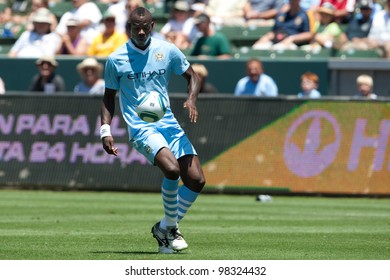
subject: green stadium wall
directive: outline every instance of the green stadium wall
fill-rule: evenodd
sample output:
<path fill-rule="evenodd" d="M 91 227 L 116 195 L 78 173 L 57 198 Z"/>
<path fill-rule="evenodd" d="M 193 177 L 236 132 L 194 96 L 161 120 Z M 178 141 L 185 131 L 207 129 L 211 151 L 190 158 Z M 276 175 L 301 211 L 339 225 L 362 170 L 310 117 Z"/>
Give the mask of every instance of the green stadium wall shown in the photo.
<path fill-rule="evenodd" d="M 200 96 L 198 101 L 199 119 L 197 124 L 189 123 L 186 111 L 181 107 L 186 96 L 182 94 L 172 94 L 171 106 L 177 118 L 196 148 L 203 166 L 206 177 L 205 192 L 238 193 L 328 194 L 333 195 L 373 195 L 378 196 L 390 194 L 390 100 L 369 101 L 338 99 L 308 100 L 292 98 L 236 98 L 230 95 Z M 99 137 L 99 114 L 101 97 L 60 94 L 56 96 L 19 94 L 0 96 L 0 185 L 4 187 L 37 188 L 51 188 L 68 190 L 131 191 L 159 192 L 162 173 L 129 145 L 127 131 L 120 116 L 116 114 L 112 124 L 112 130 L 119 153 L 118 157 L 108 155 L 103 151 Z"/>
<path fill-rule="evenodd" d="M 279 59 L 275 60 L 264 58 L 263 62 L 266 73 L 273 77 L 278 86 L 280 94 L 289 94 L 296 95 L 300 90 L 300 75 L 307 71 L 315 72 L 319 76 L 320 80 L 319 91 L 326 95 L 328 91 L 328 73 L 327 60 L 323 60 L 287 59 Z M 237 81 L 246 74 L 245 59 L 219 60 L 198 60 L 193 58 L 189 58 L 190 62 L 195 63 L 195 62 L 204 64 L 207 68 L 209 73 L 208 81 L 212 82 L 221 93 L 233 94 Z M 5 82 L 7 91 L 24 91 L 28 90 L 31 79 L 37 72 L 37 68 L 34 59 L 0 57 L 0 76 Z M 66 91 L 72 92 L 75 86 L 79 81 L 80 77 L 76 69 L 77 64 L 81 62 L 84 57 L 57 56 L 56 58 L 59 63 L 56 72 L 63 77 L 66 83 Z M 169 87 L 170 92 L 174 92 L 178 93 L 187 91 L 185 81 L 181 76 L 172 75 Z M 104 60 L 99 61 L 104 64 Z"/>

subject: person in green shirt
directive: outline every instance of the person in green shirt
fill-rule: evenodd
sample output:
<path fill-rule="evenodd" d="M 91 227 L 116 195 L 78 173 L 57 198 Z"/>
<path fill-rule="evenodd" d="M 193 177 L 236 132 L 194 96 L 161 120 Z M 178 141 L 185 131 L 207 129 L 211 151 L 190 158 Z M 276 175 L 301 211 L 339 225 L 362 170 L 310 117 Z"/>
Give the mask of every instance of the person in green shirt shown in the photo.
<path fill-rule="evenodd" d="M 330 3 L 326 2 L 321 5 L 318 9 L 319 20 L 315 26 L 315 35 L 311 41 L 309 46 L 304 46 L 301 48 L 314 50 L 324 48 L 333 48 L 338 49 L 341 44 L 340 40 L 343 32 L 339 24 L 335 20 L 335 7 Z"/>
<path fill-rule="evenodd" d="M 190 56 L 196 56 L 199 58 L 205 58 L 214 57 L 222 59 L 227 59 L 232 57 L 231 52 L 230 43 L 224 34 L 216 31 L 211 24 L 209 16 L 205 13 L 201 13 L 201 14 L 194 18 L 194 22 L 199 30 L 202 34 L 195 43 L 194 47 L 190 53 Z"/>

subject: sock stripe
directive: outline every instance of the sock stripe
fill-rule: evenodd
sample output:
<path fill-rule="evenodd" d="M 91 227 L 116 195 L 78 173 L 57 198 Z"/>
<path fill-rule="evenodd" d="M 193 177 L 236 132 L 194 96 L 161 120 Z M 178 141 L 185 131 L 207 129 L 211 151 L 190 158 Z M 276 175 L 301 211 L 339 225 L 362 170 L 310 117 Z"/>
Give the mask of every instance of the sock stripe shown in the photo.
<path fill-rule="evenodd" d="M 188 205 L 189 207 L 192 203 L 192 201 L 189 201 L 184 199 L 180 197 L 179 198 L 179 204 Z"/>
<path fill-rule="evenodd" d="M 176 217 L 177 211 L 176 209 L 171 211 L 167 209 L 164 210 L 165 214 L 167 214 L 171 217 Z"/>
<path fill-rule="evenodd" d="M 173 202 L 171 201 L 177 202 L 177 198 L 176 194 L 175 196 L 167 196 L 164 194 L 161 195 L 164 201 Z"/>
<path fill-rule="evenodd" d="M 182 210 L 186 211 L 192 206 L 190 205 L 180 205 L 179 204 L 178 209 L 182 209 Z"/>
<path fill-rule="evenodd" d="M 187 187 L 183 186 L 179 189 L 178 194 L 178 221 L 180 221 L 186 214 L 189 209 L 195 201 L 199 193 L 195 192 L 191 190 Z"/>
<path fill-rule="evenodd" d="M 176 211 L 177 209 L 176 205 L 172 204 L 174 205 L 165 205 L 167 206 L 163 209 L 166 209 L 170 211 Z M 172 207 L 169 207 L 170 206 Z"/>
<path fill-rule="evenodd" d="M 161 228 L 165 228 L 168 226 L 174 226 L 177 224 L 178 210 L 177 211 L 178 205 L 178 200 L 177 196 L 178 192 L 178 185 L 179 179 L 175 180 L 171 180 L 164 177 L 161 187 L 161 193 L 164 210 L 165 217 L 161 220 L 160 225 Z"/>
<path fill-rule="evenodd" d="M 177 190 L 170 190 L 163 187 L 162 190 L 163 193 L 167 195 L 176 196 L 177 194 Z"/>

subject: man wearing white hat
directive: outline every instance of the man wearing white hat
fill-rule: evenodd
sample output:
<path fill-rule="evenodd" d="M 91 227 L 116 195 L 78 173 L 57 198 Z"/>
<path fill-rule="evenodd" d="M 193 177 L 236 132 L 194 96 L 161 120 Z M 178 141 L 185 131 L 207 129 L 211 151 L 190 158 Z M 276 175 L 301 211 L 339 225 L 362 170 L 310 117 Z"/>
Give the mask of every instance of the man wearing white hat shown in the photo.
<path fill-rule="evenodd" d="M 51 17 L 52 13 L 48 9 L 44 8 L 39 8 L 35 13 L 33 19 L 33 30 L 23 32 L 19 38 L 15 43 L 8 54 L 9 57 L 25 57 L 36 58 L 40 57 L 44 55 L 54 55 L 57 49 L 60 44 L 60 37 L 55 33 L 50 31 L 51 21 Z"/>

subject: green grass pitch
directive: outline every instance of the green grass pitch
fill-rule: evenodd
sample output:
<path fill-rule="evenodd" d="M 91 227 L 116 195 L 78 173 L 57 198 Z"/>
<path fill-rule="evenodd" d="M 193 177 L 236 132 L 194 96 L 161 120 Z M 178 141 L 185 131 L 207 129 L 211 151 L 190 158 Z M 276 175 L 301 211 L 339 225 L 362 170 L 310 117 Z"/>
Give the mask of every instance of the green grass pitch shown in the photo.
<path fill-rule="evenodd" d="M 0 190 L 0 238 L 1 242 L 0 259 L 7 260 L 214 260 L 390 260 L 390 199 L 356 198 L 297 197 L 274 196 L 271 202 L 263 203 L 255 200 L 255 196 L 241 195 L 220 195 L 202 194 L 181 223 L 180 228 L 189 245 L 189 249 L 180 253 L 172 255 L 157 254 L 157 244 L 150 233 L 151 226 L 162 216 L 161 195 L 148 193 L 88 192 L 62 192 L 40 191 Z"/>

